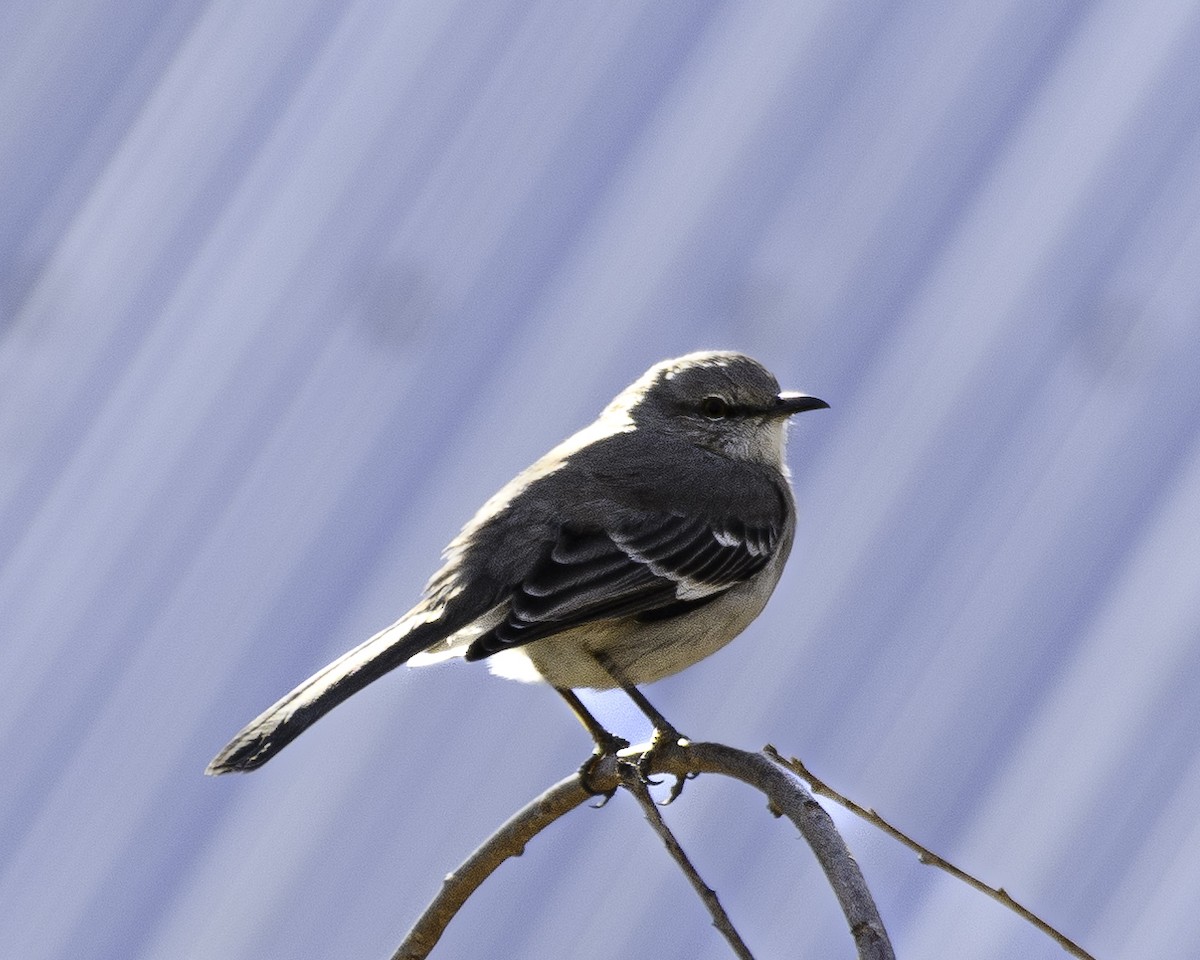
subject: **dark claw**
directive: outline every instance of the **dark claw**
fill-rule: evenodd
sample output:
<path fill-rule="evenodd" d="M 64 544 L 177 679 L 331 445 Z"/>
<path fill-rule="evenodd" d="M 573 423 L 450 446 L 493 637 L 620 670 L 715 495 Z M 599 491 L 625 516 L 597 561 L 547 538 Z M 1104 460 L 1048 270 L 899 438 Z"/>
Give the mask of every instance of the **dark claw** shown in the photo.
<path fill-rule="evenodd" d="M 619 751 L 628 747 L 629 743 L 625 739 L 608 733 L 603 743 L 598 742 L 595 749 L 589 757 L 581 766 L 578 773 L 582 785 L 587 792 L 603 798 L 599 804 L 593 804 L 594 808 L 599 809 L 605 805 L 615 792 L 615 788 L 607 790 L 602 790 L 594 786 L 593 778 L 597 765 L 605 758 L 609 756 L 615 756 Z"/>
<path fill-rule="evenodd" d="M 637 763 L 638 772 L 643 782 L 652 785 L 660 785 L 662 781 L 649 778 L 648 771 L 659 751 L 665 748 L 669 749 L 675 747 L 685 738 L 674 728 L 656 728 L 652 736 L 650 747 L 638 758 Z M 671 800 L 678 795 L 678 789 L 673 787 Z"/>
<path fill-rule="evenodd" d="M 665 800 L 661 801 L 661 806 L 667 806 L 674 802 L 681 794 L 686 781 L 697 777 L 698 773 L 694 772 L 690 772 L 682 776 L 675 775 L 675 782 L 670 790 L 669 795 Z"/>
<path fill-rule="evenodd" d="M 600 797 L 599 801 L 588 805 L 593 809 L 600 809 L 607 805 L 607 804 L 616 793 L 616 788 L 602 793 L 595 793 L 593 794 Z"/>
<path fill-rule="evenodd" d="M 652 743 L 651 747 L 644 752 L 637 760 L 635 765 L 637 774 L 640 780 L 645 784 L 651 786 L 656 786 L 664 782 L 660 779 L 655 779 L 650 776 L 648 772 L 657 748 L 657 743 Z"/>

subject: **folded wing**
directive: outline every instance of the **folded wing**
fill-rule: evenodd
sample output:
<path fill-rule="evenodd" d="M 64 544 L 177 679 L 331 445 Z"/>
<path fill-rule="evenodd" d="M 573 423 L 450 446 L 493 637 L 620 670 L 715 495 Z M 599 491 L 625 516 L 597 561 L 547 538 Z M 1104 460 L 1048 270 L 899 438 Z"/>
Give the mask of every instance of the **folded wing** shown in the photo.
<path fill-rule="evenodd" d="M 685 612 L 714 598 L 757 573 L 767 564 L 780 542 L 782 526 L 772 523 L 749 525 L 733 519 L 717 521 L 666 514 L 653 514 L 610 530 L 562 528 L 556 540 L 512 594 L 509 612 L 499 624 L 474 640 L 465 658 L 476 661 L 504 649 L 519 646 L 591 621 L 631 616 L 648 619 Z"/>

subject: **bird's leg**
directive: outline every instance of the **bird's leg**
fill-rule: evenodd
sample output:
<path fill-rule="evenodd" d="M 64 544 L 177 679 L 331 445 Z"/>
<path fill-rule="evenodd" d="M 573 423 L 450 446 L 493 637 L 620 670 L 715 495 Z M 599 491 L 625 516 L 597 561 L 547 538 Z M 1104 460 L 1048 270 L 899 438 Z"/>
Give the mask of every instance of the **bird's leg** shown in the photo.
<path fill-rule="evenodd" d="M 668 742 L 674 744 L 686 739 L 678 731 L 648 700 L 642 692 L 628 680 L 623 671 L 604 651 L 595 651 L 593 655 L 601 667 L 626 694 L 652 723 L 654 730 L 652 743 Z"/>
<path fill-rule="evenodd" d="M 647 773 L 656 752 L 666 745 L 675 746 L 689 742 L 648 700 L 645 696 L 634 684 L 630 683 L 621 668 L 603 651 L 594 651 L 594 656 L 601 667 L 630 698 L 643 713 L 653 724 L 653 732 L 650 746 L 638 760 L 638 768 L 644 780 L 650 781 Z M 676 777 L 676 782 L 672 787 L 666 804 L 673 802 L 681 792 L 685 779 L 690 779 L 693 775 L 689 774 L 686 778 Z"/>
<path fill-rule="evenodd" d="M 673 744 L 686 739 L 648 700 L 642 692 L 635 686 L 622 683 L 621 688 L 652 723 L 654 728 L 653 737 L 653 743 L 668 742 Z"/>
<path fill-rule="evenodd" d="M 618 751 L 629 746 L 628 741 L 611 733 L 596 719 L 572 690 L 555 686 L 554 688 L 565 701 L 593 739 L 596 746 L 591 756 L 581 767 L 579 773 L 584 787 L 591 793 L 604 794 L 606 800 L 611 797 L 613 792 L 594 789 L 592 785 L 592 775 L 598 762 L 605 757 L 611 755 L 616 755 Z"/>
<path fill-rule="evenodd" d="M 577 718 L 592 737 L 596 745 L 597 751 L 600 755 L 615 754 L 629 745 L 628 741 L 609 732 L 591 713 L 570 688 L 553 687 L 567 703 Z"/>

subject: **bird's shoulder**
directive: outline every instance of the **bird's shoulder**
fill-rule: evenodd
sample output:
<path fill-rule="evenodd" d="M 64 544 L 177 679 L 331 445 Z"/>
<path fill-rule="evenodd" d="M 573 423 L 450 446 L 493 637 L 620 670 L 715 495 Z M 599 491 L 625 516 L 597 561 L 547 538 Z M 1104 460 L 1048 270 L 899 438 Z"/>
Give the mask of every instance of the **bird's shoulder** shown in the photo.
<path fill-rule="evenodd" d="M 585 514 L 596 508 L 608 516 L 628 514 L 632 520 L 640 515 L 669 514 L 714 521 L 732 518 L 757 523 L 783 521 L 791 506 L 791 494 L 786 477 L 780 470 L 759 462 L 735 459 L 675 437 L 634 432 L 610 437 L 579 451 L 571 467 L 560 472 L 556 478 L 564 494 L 572 489 L 578 491 L 579 513 Z"/>

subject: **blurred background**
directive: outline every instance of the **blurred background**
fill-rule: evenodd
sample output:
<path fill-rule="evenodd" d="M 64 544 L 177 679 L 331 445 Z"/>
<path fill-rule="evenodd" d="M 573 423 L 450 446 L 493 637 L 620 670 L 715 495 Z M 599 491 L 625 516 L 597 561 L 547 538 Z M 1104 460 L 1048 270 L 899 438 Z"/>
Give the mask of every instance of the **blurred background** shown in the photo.
<path fill-rule="evenodd" d="M 796 419 L 789 456 L 803 513 L 794 554 L 768 611 L 727 650 L 646 692 L 690 736 L 799 755 L 822 777 L 1023 902 L 1102 958 L 1200 956 L 1200 336 L 1200 1 L 1152 2 L 538 2 L 47 0 L 0 10 L 0 862 L 0 955 L 17 958 L 386 958 L 446 874 L 508 814 L 584 760 L 590 741 L 549 690 L 494 680 L 477 664 L 398 671 L 347 702 L 254 776 L 206 779 L 203 766 L 238 728 L 319 666 L 399 616 L 415 599 L 443 546 L 485 498 L 656 360 L 701 348 L 740 348 L 833 408 Z M 504 866 L 454 922 L 435 957 L 725 958 L 729 951 L 628 796 L 577 811 Z M 806 847 L 746 787 L 702 777 L 666 813 L 758 957 L 853 957 L 844 922 Z M 1060 949 L 992 902 L 924 866 L 873 830 L 835 813 L 869 878 L 901 957 L 1060 958 Z M 604 720 L 634 739 L 648 732 L 618 694 L 590 698 Z"/>

